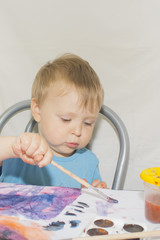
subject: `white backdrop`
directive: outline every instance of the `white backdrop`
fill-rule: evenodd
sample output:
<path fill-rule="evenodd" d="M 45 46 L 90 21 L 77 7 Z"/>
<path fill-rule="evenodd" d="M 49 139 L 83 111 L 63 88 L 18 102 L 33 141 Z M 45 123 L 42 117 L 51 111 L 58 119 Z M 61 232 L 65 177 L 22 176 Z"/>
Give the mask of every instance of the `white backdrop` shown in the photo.
<path fill-rule="evenodd" d="M 65 0 L 0 0 L 0 114 L 8 107 L 19 101 L 30 98 L 31 86 L 36 73 L 43 64 L 63 53 L 70 52 L 77 54 L 89 61 L 99 76 L 105 89 L 105 99 L 104 104 L 113 109 L 121 118 L 125 124 L 129 133 L 131 148 L 129 167 L 125 185 L 125 189 L 143 189 L 143 184 L 139 177 L 139 173 L 146 167 L 160 166 L 160 96 L 160 0 Z M 94 151 L 100 159 L 100 166 L 102 175 L 110 188 L 111 180 L 118 152 L 118 143 L 115 135 L 109 127 L 105 127 L 103 120 L 100 126 L 100 130 L 94 142 Z M 23 125 L 30 113 L 22 114 L 22 119 L 15 118 L 2 132 L 3 135 L 18 134 L 25 129 Z M 104 134 L 104 128 L 107 130 Z"/>

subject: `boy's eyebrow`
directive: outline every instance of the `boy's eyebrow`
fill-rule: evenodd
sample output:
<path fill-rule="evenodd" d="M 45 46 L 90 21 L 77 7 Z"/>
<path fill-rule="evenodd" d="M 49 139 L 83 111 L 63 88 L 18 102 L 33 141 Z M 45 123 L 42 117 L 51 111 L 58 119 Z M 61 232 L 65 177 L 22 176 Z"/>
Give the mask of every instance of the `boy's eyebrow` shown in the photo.
<path fill-rule="evenodd" d="M 75 115 L 75 113 L 71 112 L 57 112 L 58 115 Z"/>
<path fill-rule="evenodd" d="M 97 117 L 89 116 L 84 119 L 88 120 L 86 119 L 96 121 Z"/>
<path fill-rule="evenodd" d="M 72 112 L 57 112 L 58 115 L 66 115 L 73 116 L 78 115 L 76 113 Z M 92 120 L 96 121 L 97 117 L 98 116 L 95 116 L 91 114 L 92 115 L 86 115 L 85 119 L 92 119 Z"/>

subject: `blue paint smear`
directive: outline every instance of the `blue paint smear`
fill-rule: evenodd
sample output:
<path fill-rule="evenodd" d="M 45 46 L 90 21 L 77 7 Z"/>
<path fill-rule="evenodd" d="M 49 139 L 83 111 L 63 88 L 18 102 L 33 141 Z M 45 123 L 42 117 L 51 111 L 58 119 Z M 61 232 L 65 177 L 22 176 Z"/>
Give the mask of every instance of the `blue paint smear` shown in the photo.
<path fill-rule="evenodd" d="M 83 202 L 79 202 L 77 203 L 83 206 L 88 208 L 89 206 L 89 205 Z"/>
<path fill-rule="evenodd" d="M 56 221 L 58 222 L 53 222 L 47 226 L 44 227 L 45 230 L 51 231 L 55 231 L 63 229 L 63 228 L 65 224 L 63 221 Z"/>
<path fill-rule="evenodd" d="M 72 216 L 76 216 L 76 214 L 74 213 L 68 212 L 68 211 L 64 214 L 67 215 Z"/>
<path fill-rule="evenodd" d="M 72 220 L 70 221 L 71 227 L 72 228 L 76 228 L 74 227 L 80 226 L 78 225 L 82 222 L 79 220 Z"/>
<path fill-rule="evenodd" d="M 72 205 L 79 208 L 84 209 L 84 207 L 82 206 L 76 205 Z"/>
<path fill-rule="evenodd" d="M 83 211 L 78 209 L 73 209 L 76 211 L 81 213 L 85 213 Z"/>

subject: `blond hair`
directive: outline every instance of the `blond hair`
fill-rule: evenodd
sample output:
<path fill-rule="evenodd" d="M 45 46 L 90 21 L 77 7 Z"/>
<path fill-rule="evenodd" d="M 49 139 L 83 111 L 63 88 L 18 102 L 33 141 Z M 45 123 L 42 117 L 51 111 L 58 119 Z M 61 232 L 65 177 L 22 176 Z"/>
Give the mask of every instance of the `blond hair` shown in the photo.
<path fill-rule="evenodd" d="M 89 63 L 78 56 L 71 54 L 65 54 L 51 62 L 46 63 L 45 65 L 41 67 L 37 74 L 33 83 L 32 90 L 32 98 L 34 98 L 39 105 L 43 103 L 47 95 L 48 90 L 51 85 L 59 81 L 64 81 L 64 93 L 67 86 L 74 86 L 79 94 L 82 105 L 86 107 L 88 106 L 92 109 L 96 107 L 101 108 L 103 101 L 104 97 L 104 93 L 103 88 L 98 77 L 96 73 L 93 69 L 89 64 Z"/>

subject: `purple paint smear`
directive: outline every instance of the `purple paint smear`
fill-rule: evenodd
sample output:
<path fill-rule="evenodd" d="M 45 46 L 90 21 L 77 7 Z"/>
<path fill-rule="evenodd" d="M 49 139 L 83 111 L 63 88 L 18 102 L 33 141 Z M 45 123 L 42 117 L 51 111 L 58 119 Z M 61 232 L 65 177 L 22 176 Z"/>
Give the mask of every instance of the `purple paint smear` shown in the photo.
<path fill-rule="evenodd" d="M 48 186 L 46 187 L 42 186 L 22 185 L 4 183 L 0 183 L 0 215 L 18 216 L 21 215 L 33 220 L 48 220 L 58 215 L 65 207 L 73 202 L 81 194 L 81 190 L 73 188 Z"/>
<path fill-rule="evenodd" d="M 112 207 L 113 203 L 106 202 L 96 201 L 96 206 L 97 214 L 103 216 L 107 216 L 108 212 L 108 208 Z"/>

